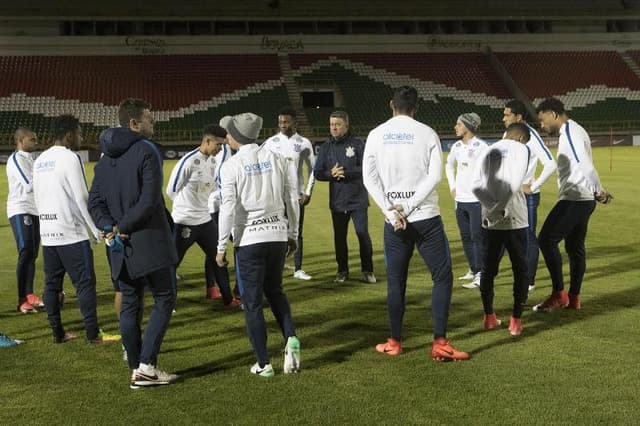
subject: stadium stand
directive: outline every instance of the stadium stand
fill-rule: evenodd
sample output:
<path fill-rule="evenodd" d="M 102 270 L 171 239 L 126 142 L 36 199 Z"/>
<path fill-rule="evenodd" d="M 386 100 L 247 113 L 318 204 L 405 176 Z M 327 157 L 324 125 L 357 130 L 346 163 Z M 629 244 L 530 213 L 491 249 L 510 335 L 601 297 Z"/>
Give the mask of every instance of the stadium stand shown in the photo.
<path fill-rule="evenodd" d="M 46 132 L 50 118 L 62 113 L 70 113 L 79 117 L 88 137 L 92 139 L 101 129 L 117 124 L 115 116 L 118 102 L 125 97 L 141 97 L 152 102 L 157 123 L 157 140 L 193 139 L 191 132 L 199 132 L 203 125 L 226 114 L 247 110 L 265 114 L 265 128 L 276 128 L 275 118 L 268 112 L 288 102 L 286 91 L 282 85 L 277 55 L 166 55 L 161 56 L 0 56 L 0 123 L 3 129 L 11 129 L 21 124 L 30 126 L 40 133 Z"/>
<path fill-rule="evenodd" d="M 152 103 L 157 123 L 155 139 L 163 143 L 198 140 L 201 126 L 225 115 L 250 110 L 265 117 L 264 136 L 273 133 L 277 127 L 276 112 L 279 107 L 290 103 L 291 98 L 277 54 L 216 55 L 92 56 L 0 56 L 0 137 L 5 144 L 10 142 L 10 135 L 17 126 L 26 124 L 45 136 L 51 118 L 63 112 L 76 115 L 82 121 L 87 143 L 95 143 L 100 130 L 116 124 L 115 113 L 118 101 L 127 96 L 143 97 Z M 316 82 L 322 82 L 322 88 L 335 92 L 336 106 L 351 113 L 353 130 L 363 135 L 371 128 L 389 117 L 388 101 L 395 87 L 406 84 L 416 86 L 422 98 L 418 118 L 444 133 L 450 133 L 458 115 L 463 112 L 475 111 L 484 119 L 480 134 L 499 134 L 502 130 L 502 109 L 506 100 L 512 97 L 483 52 L 459 52 L 455 53 L 289 54 L 291 73 L 300 91 L 311 90 Z M 549 96 L 559 97 L 571 112 L 572 117 L 593 129 L 607 130 L 612 123 L 625 129 L 640 123 L 640 79 L 620 54 L 614 51 L 562 51 L 558 52 L 496 52 L 496 56 L 517 85 L 535 104 Z M 311 127 L 310 136 L 326 137 L 327 117 L 333 107 L 305 108 Z M 640 64 L 640 52 L 629 52 L 629 56 Z"/>
<path fill-rule="evenodd" d="M 343 100 L 343 107 L 351 114 L 354 125 L 369 128 L 376 123 L 386 120 L 389 116 L 388 101 L 395 88 L 402 85 L 412 85 L 418 88 L 422 101 L 417 117 L 439 130 L 451 130 L 460 112 L 475 111 L 483 117 L 487 129 L 500 127 L 503 105 L 509 94 L 489 65 L 484 55 L 480 53 L 431 53 L 427 54 L 411 53 L 392 54 L 310 55 L 291 55 L 291 62 L 297 78 L 302 82 L 303 90 L 305 81 L 332 81 Z M 326 125 L 327 111 L 307 109 L 307 114 L 314 126 Z"/>
<path fill-rule="evenodd" d="M 640 118 L 640 79 L 623 60 L 619 53 L 612 51 L 562 51 L 560 52 L 532 52 L 496 53 L 499 59 L 517 84 L 535 104 L 547 97 L 553 96 L 561 99 L 577 121 L 588 124 L 593 128 L 626 121 L 637 123 Z"/>

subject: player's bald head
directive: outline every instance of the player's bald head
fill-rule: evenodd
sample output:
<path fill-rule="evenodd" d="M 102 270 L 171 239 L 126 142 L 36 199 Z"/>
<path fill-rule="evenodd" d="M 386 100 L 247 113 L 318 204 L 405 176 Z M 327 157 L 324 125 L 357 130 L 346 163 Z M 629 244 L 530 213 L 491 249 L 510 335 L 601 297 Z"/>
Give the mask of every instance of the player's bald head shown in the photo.
<path fill-rule="evenodd" d="M 16 144 L 23 138 L 27 136 L 32 132 L 29 128 L 23 127 L 18 127 L 15 132 L 14 135 L 14 141 Z"/>
<path fill-rule="evenodd" d="M 14 140 L 16 145 L 16 149 L 28 152 L 33 152 L 36 148 L 37 140 L 37 136 L 31 129 L 24 127 L 20 127 L 15 130 L 14 136 Z"/>

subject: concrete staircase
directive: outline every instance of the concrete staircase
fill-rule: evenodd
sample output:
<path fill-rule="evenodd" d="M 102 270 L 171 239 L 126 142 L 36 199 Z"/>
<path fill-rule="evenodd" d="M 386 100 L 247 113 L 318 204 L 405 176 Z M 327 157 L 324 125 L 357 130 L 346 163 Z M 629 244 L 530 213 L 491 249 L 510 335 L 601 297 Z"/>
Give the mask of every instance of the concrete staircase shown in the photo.
<path fill-rule="evenodd" d="M 629 67 L 634 73 L 634 74 L 640 78 L 640 68 L 633 58 L 625 51 L 623 52 L 619 52 L 620 55 L 623 60 Z"/>
<path fill-rule="evenodd" d="M 287 91 L 291 107 L 296 111 L 297 117 L 297 125 L 298 133 L 309 138 L 312 133 L 312 128 L 302 105 L 302 98 L 297 84 L 294 78 L 289 59 L 288 54 L 284 53 L 279 53 L 278 56 L 281 72 L 284 79 L 284 84 Z"/>
<path fill-rule="evenodd" d="M 499 59 L 488 45 L 485 45 L 482 50 L 486 56 L 489 63 L 499 77 L 501 81 L 509 91 L 514 99 L 518 99 L 523 102 L 530 116 L 530 122 L 537 122 L 537 115 L 535 107 L 529 98 L 521 88 L 516 83 Z"/>

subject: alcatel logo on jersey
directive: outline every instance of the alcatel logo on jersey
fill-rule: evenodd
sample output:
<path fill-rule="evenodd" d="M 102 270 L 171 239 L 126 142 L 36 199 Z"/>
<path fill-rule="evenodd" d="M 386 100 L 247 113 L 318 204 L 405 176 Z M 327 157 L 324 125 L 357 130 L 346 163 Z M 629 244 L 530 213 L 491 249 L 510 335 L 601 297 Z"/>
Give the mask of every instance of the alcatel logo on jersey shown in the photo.
<path fill-rule="evenodd" d="M 56 162 L 55 160 L 51 160 L 49 161 L 45 161 L 36 163 L 36 170 L 39 171 L 44 171 L 51 170 L 55 168 Z"/>
<path fill-rule="evenodd" d="M 270 161 L 264 161 L 266 162 L 262 162 L 246 165 L 243 166 L 245 172 L 249 174 L 254 174 L 269 171 L 272 169 L 272 165 Z"/>
<path fill-rule="evenodd" d="M 383 135 L 383 144 L 412 144 L 416 136 L 413 134 L 401 132 L 395 133 L 387 133 Z"/>

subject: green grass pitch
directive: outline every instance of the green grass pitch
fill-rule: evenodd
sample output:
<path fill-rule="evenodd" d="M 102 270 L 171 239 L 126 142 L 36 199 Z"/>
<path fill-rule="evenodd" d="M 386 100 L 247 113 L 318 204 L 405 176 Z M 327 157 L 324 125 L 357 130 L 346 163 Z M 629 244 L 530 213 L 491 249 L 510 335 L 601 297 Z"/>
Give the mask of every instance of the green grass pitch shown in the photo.
<path fill-rule="evenodd" d="M 282 375 L 283 341 L 270 312 L 266 314 L 269 326 L 269 348 L 277 375 L 271 379 L 254 378 L 248 371 L 254 361 L 241 313 L 225 314 L 220 303 L 204 300 L 203 254 L 194 246 L 181 265 L 177 308 L 161 351 L 160 368 L 181 374 L 182 380 L 174 385 L 150 389 L 130 390 L 120 345 L 90 346 L 81 339 L 61 345 L 53 345 L 45 313 L 25 316 L 16 312 L 15 243 L 6 215 L 6 173 L 0 172 L 0 274 L 0 331 L 27 341 L 23 346 L 0 350 L 0 424 L 515 424 L 637 424 L 639 415 L 640 305 L 640 204 L 638 200 L 640 148 L 599 148 L 592 151 L 603 183 L 616 197 L 610 206 L 598 206 L 591 219 L 587 241 L 588 262 L 582 296 L 583 310 L 537 314 L 528 309 L 523 316 L 523 337 L 512 340 L 506 328 L 489 332 L 481 331 L 482 308 L 478 290 L 463 290 L 455 280 L 448 334 L 454 345 L 471 353 L 469 362 L 439 363 L 431 362 L 430 276 L 418 255 L 412 258 L 404 323 L 404 355 L 392 358 L 375 353 L 374 346 L 388 337 L 381 214 L 375 206 L 368 210 L 378 285 L 365 285 L 355 281 L 334 285 L 335 266 L 327 183 L 318 182 L 306 215 L 304 268 L 314 279 L 307 282 L 293 280 L 291 270 L 285 270 L 285 285 L 302 345 L 302 371 L 296 375 Z M 101 328 L 110 333 L 117 330 L 112 291 L 102 245 L 94 247 Z M 444 181 L 439 186 L 442 214 L 451 247 L 455 278 L 467 271 L 454 215 L 453 204 Z M 496 283 L 496 314 L 508 321 L 512 302 L 510 264 L 504 259 Z M 68 296 L 62 319 L 69 330 L 84 332 L 74 293 L 68 278 L 64 283 Z M 551 292 L 549 278 L 541 257 L 536 290 L 529 296 L 530 304 L 539 302 Z M 539 215 L 539 228 L 556 198 L 555 176 L 544 186 Z M 358 277 L 357 241 L 351 227 L 349 243 L 352 277 Z M 42 258 L 38 257 L 36 293 L 43 292 Z M 86 165 L 89 181 L 93 174 L 93 164 Z M 165 163 L 165 177 L 174 163 Z"/>

